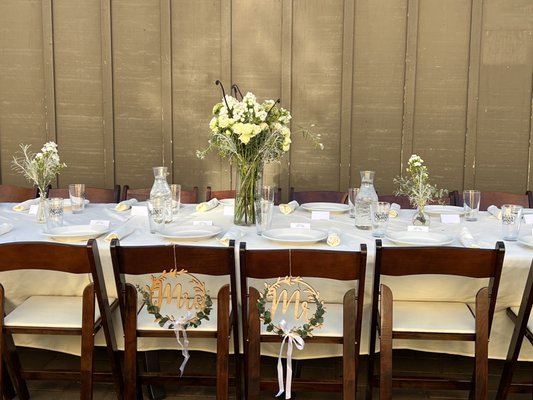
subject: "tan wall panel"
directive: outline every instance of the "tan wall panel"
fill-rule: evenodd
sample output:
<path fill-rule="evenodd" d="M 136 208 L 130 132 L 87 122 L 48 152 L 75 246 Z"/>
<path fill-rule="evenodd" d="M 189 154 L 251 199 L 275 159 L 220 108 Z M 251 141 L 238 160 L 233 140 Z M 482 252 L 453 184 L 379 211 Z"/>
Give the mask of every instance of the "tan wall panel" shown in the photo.
<path fill-rule="evenodd" d="M 46 138 L 44 99 L 43 53 L 41 1 L 1 0 L 0 5 L 0 143 L 1 183 L 13 183 L 27 186 L 31 185 L 25 179 L 11 169 L 11 160 L 14 153 L 19 150 L 19 143 L 31 144 L 34 152 L 39 151 Z"/>
<path fill-rule="evenodd" d="M 382 0 L 377 3 L 373 0 L 361 0 L 356 2 L 354 73 L 353 92 L 353 107 L 351 173 L 351 185 L 358 187 L 360 183 L 360 170 L 376 170 L 375 185 L 379 193 L 390 194 L 395 190 L 391 179 L 400 173 L 400 168 L 402 141 L 402 119 L 403 113 L 407 7 L 407 1 L 389 0 Z"/>
<path fill-rule="evenodd" d="M 90 186 L 105 187 L 105 170 L 103 126 L 101 50 L 100 43 L 100 0 L 55 0 L 53 4 L 54 28 L 55 87 L 57 122 L 57 141 L 61 151 L 61 159 L 69 165 L 59 177 L 59 186 L 63 187 L 74 182 L 82 182 Z"/>
<path fill-rule="evenodd" d="M 339 190 L 339 168 L 349 168 L 349 165 L 339 165 L 340 153 L 340 111 L 339 103 L 341 96 L 342 67 L 343 1 L 299 0 L 294 2 L 293 20 L 292 99 L 293 130 L 314 125 L 313 131 L 321 135 L 325 149 L 321 151 L 313 148 L 312 144 L 308 142 L 299 135 L 294 135 L 291 147 L 290 184 L 298 190 Z"/>
<path fill-rule="evenodd" d="M 115 159 L 117 183 L 128 184 L 132 187 L 151 187 L 153 180 L 152 166 L 162 165 L 164 161 L 166 166 L 170 167 L 170 160 L 163 161 L 164 145 L 171 145 L 163 142 L 161 124 L 161 110 L 160 9 L 158 0 L 114 0 L 112 4 L 112 26 L 113 48 L 115 127 Z"/>

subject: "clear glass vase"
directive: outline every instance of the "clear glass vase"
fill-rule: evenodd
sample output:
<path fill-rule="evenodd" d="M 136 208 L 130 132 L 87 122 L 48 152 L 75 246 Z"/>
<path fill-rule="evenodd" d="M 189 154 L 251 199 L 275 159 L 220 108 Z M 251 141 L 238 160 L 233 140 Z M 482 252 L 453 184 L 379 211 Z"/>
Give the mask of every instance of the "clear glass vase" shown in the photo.
<path fill-rule="evenodd" d="M 46 223 L 46 189 L 39 189 L 39 199 L 36 217 L 38 223 L 42 224 Z"/>
<path fill-rule="evenodd" d="M 372 230 L 371 211 L 371 207 L 372 203 L 375 203 L 379 200 L 373 184 L 375 171 L 360 171 L 361 179 L 361 184 L 355 200 L 355 224 L 356 228 L 364 230 Z"/>
<path fill-rule="evenodd" d="M 259 189 L 261 186 L 263 171 L 263 162 L 259 163 L 246 163 L 237 165 L 237 177 L 234 216 L 234 224 L 236 225 L 247 226 L 255 224 L 254 201 Z"/>
<path fill-rule="evenodd" d="M 168 172 L 168 167 L 153 167 L 154 178 L 154 182 L 150 192 L 150 199 L 162 199 L 164 203 L 164 217 L 166 223 L 171 222 L 173 217 L 172 208 L 172 195 L 170 187 L 166 179 Z"/>
<path fill-rule="evenodd" d="M 430 215 L 426 212 L 425 211 L 424 206 L 420 206 L 422 207 L 418 207 L 413 216 L 412 222 L 414 226 L 429 226 L 430 224 Z"/>

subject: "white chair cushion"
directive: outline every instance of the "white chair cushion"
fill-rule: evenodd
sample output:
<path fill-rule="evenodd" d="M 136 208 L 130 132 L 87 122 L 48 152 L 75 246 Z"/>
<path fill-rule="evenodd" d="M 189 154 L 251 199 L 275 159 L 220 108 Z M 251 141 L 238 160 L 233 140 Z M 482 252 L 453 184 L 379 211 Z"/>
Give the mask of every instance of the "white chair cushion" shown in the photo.
<path fill-rule="evenodd" d="M 419 332 L 467 333 L 475 333 L 475 320 L 469 308 L 465 303 L 453 302 L 432 302 L 402 301 L 393 301 L 393 330 L 400 332 L 414 331 Z"/>
<path fill-rule="evenodd" d="M 529 318 L 527 326 L 528 329 L 533 332 L 533 313 L 532 313 Z M 512 312 L 516 315 L 514 316 L 518 316 L 519 311 L 519 307 L 510 307 Z"/>
<path fill-rule="evenodd" d="M 139 311 L 137 317 L 137 329 L 140 331 L 163 330 L 168 330 L 168 328 L 160 327 L 154 316 L 146 311 L 146 307 L 142 307 Z M 217 299 L 212 299 L 213 303 L 211 311 L 209 316 L 209 320 L 202 320 L 200 326 L 196 328 L 189 328 L 198 331 L 217 331 Z M 168 304 L 164 303 L 160 311 L 163 316 L 167 315 L 172 316 L 177 319 L 186 315 L 188 310 L 184 309 L 177 309 L 175 302 Z M 196 314 L 196 310 L 191 310 L 192 315 Z"/>
<path fill-rule="evenodd" d="M 82 297 L 76 296 L 31 296 L 5 317 L 5 326 L 12 326 L 35 327 L 52 327 L 81 328 L 82 324 Z M 96 303 L 95 308 L 95 321 L 100 317 L 100 312 Z M 115 299 L 111 298 L 108 300 L 112 303 Z"/>
<path fill-rule="evenodd" d="M 325 303 L 324 307 L 325 311 L 324 318 L 324 324 L 318 329 L 312 331 L 312 336 L 337 337 L 342 337 L 343 335 L 342 328 L 343 330 L 343 305 L 339 304 Z M 291 305 L 287 310 L 285 314 L 277 313 L 274 318 L 275 324 L 279 326 L 279 322 L 283 319 L 287 322 L 287 326 L 291 328 L 294 327 L 300 327 L 309 321 L 302 319 L 296 320 L 294 317 L 293 307 Z M 261 335 L 275 335 L 275 333 L 265 331 L 267 326 L 261 323 Z M 271 305 L 266 303 L 266 308 L 271 311 Z"/>

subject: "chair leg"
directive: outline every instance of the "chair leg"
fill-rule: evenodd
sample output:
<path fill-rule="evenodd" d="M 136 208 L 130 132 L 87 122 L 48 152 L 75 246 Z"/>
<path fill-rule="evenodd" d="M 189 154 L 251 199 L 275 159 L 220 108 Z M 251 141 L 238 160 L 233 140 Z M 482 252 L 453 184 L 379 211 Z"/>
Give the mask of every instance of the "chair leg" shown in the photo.
<path fill-rule="evenodd" d="M 356 301 L 355 290 L 351 290 L 344 296 L 343 319 L 343 399 L 348 400 L 355 399 L 356 397 L 357 364 L 358 356 L 356 341 L 355 337 L 357 312 L 356 309 Z"/>
<path fill-rule="evenodd" d="M 216 379 L 216 384 L 217 400 L 227 400 L 229 393 L 229 351 L 230 329 L 229 318 L 225 318 L 220 316 L 229 316 L 229 286 L 222 289 L 219 293 L 217 315 L 219 316 L 217 319 L 217 336 Z"/>
<path fill-rule="evenodd" d="M 247 357 L 245 374 L 247 390 L 246 399 L 249 400 L 258 400 L 260 395 L 260 323 L 259 316 L 256 305 L 259 297 L 258 292 L 251 289 L 249 299 L 248 332 L 248 338 L 243 338 L 248 341 L 246 345 L 247 351 L 245 356 Z"/>
<path fill-rule="evenodd" d="M 489 303 L 488 288 L 484 288 L 479 290 L 476 296 L 476 316 L 475 320 L 476 326 L 475 357 L 475 400 L 488 400 L 488 323 Z"/>
<path fill-rule="evenodd" d="M 28 400 L 30 397 L 26 382 L 21 373 L 22 369 L 20 361 L 12 336 L 8 333 L 4 333 L 2 340 L 2 344 L 4 348 L 3 353 L 6 365 L 7 365 L 12 384 L 15 386 L 15 390 L 20 400 Z"/>
<path fill-rule="evenodd" d="M 390 288 L 382 284 L 381 289 L 380 312 L 381 316 L 380 321 L 381 332 L 380 341 L 380 400 L 385 400 L 392 399 L 392 331 L 393 317 L 392 294 Z"/>
<path fill-rule="evenodd" d="M 124 357 L 124 395 L 126 400 L 137 398 L 137 340 L 136 336 L 137 314 L 137 296 L 135 288 L 130 285 L 126 285 L 125 290 L 125 316 L 124 339 L 125 344 Z"/>
<path fill-rule="evenodd" d="M 80 398 L 83 400 L 92 400 L 94 354 L 94 325 L 95 305 L 94 284 L 90 284 L 84 289 L 83 296 L 82 325 L 81 353 L 80 368 L 81 381 Z"/>

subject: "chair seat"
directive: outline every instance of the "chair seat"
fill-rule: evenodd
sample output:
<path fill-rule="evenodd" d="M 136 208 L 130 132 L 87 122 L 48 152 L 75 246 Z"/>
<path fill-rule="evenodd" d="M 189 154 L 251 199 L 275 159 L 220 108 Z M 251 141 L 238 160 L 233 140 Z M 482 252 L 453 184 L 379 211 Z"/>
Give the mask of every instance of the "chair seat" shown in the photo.
<path fill-rule="evenodd" d="M 533 312 L 528 319 L 527 327 L 529 330 L 533 332 Z M 510 307 L 510 310 L 516 315 L 514 316 L 518 316 L 519 311 L 519 307 L 517 306 L 515 307 Z"/>
<path fill-rule="evenodd" d="M 321 327 L 312 331 L 312 336 L 323 337 L 343 337 L 343 304 L 334 304 L 326 303 L 324 307 L 326 311 L 324 315 L 324 322 Z M 279 327 L 279 322 L 283 319 L 287 322 L 287 326 L 291 328 L 294 327 L 299 327 L 308 322 L 302 318 L 298 320 L 294 318 L 291 306 L 283 316 L 275 316 L 276 323 Z M 261 324 L 261 335 L 278 335 L 275 333 L 266 331 L 266 325 Z M 267 305 L 267 309 L 272 309 L 271 305 Z"/>
<path fill-rule="evenodd" d="M 82 297 L 78 296 L 31 296 L 5 317 L 5 325 L 8 327 L 28 327 L 77 328 L 81 329 L 82 325 Z M 95 321 L 100 318 L 100 312 L 98 307 L 95 307 Z M 111 303 L 116 299 L 110 298 Z"/>
<path fill-rule="evenodd" d="M 155 320 L 153 315 L 148 313 L 143 306 L 139 311 L 137 317 L 137 328 L 139 331 L 168 330 L 168 328 L 159 326 L 159 325 Z M 202 320 L 200 325 L 196 328 L 190 328 L 195 331 L 204 332 L 210 332 L 217 331 L 217 299 L 212 299 L 213 305 L 209 316 L 209 320 Z M 160 313 L 163 315 L 172 315 L 177 319 L 185 315 L 187 311 L 176 309 L 175 301 L 171 304 L 164 304 L 161 308 Z M 191 310 L 192 314 L 196 314 L 196 310 Z"/>
<path fill-rule="evenodd" d="M 405 301 L 393 301 L 393 331 L 404 332 L 420 332 L 429 333 L 433 332 L 446 333 L 465 333 L 469 334 L 475 332 L 475 320 L 471 310 L 465 303 L 453 302 L 427 302 Z"/>

